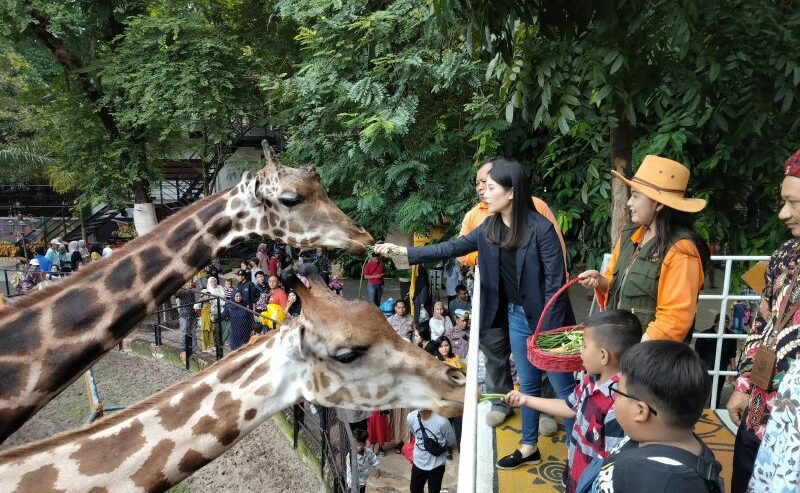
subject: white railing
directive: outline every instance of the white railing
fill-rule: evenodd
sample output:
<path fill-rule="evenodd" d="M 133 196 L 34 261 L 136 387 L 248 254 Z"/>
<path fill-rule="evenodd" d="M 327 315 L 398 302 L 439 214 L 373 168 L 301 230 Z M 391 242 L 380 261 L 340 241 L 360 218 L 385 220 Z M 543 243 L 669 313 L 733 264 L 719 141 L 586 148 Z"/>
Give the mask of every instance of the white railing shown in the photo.
<path fill-rule="evenodd" d="M 748 256 L 724 255 L 711 257 L 711 262 L 723 261 L 725 265 L 724 281 L 721 295 L 700 295 L 699 300 L 720 300 L 720 316 L 716 333 L 710 334 L 694 333 L 693 339 L 717 339 L 714 368 L 708 372 L 712 377 L 721 376 L 736 376 L 738 372 L 721 370 L 721 360 L 723 340 L 728 339 L 744 340 L 747 336 L 747 329 L 745 334 L 724 334 L 727 308 L 730 301 L 758 301 L 761 297 L 753 295 L 730 295 L 730 286 L 733 261 L 743 262 L 762 261 L 768 260 L 770 256 Z M 717 409 L 718 405 L 717 398 L 717 391 L 721 379 L 712 378 L 711 409 Z"/>
<path fill-rule="evenodd" d="M 461 438 L 458 480 L 458 493 L 475 493 L 478 466 L 477 460 L 478 454 L 478 398 L 479 392 L 477 382 L 479 343 L 480 299 L 480 276 L 476 266 L 474 289 L 472 300 L 472 314 L 469 347 L 467 361 L 467 380 Z M 728 305 L 730 301 L 758 301 L 760 296 L 750 295 L 730 295 L 730 285 L 733 262 L 767 261 L 770 256 L 754 256 L 723 255 L 710 257 L 712 262 L 724 262 L 725 269 L 722 295 L 700 295 L 699 300 L 720 300 L 720 319 L 716 333 L 708 334 L 694 333 L 693 338 L 698 339 L 712 338 L 717 339 L 714 368 L 708 372 L 712 377 L 721 376 L 735 376 L 737 372 L 721 370 L 722 343 L 724 339 L 745 339 L 748 334 L 725 334 L 724 330 Z M 717 400 L 718 378 L 713 378 L 711 397 L 711 408 L 716 409 L 718 404 Z M 603 269 L 611 256 L 606 254 L 603 263 Z"/>
<path fill-rule="evenodd" d="M 478 395 L 479 391 L 477 377 L 479 358 L 480 318 L 480 293 L 481 287 L 479 270 L 476 265 L 471 307 L 471 322 L 467 361 L 467 380 L 465 392 L 464 412 L 462 418 L 462 433 L 459 456 L 458 487 L 458 493 L 474 493 L 476 484 L 477 458 Z"/>

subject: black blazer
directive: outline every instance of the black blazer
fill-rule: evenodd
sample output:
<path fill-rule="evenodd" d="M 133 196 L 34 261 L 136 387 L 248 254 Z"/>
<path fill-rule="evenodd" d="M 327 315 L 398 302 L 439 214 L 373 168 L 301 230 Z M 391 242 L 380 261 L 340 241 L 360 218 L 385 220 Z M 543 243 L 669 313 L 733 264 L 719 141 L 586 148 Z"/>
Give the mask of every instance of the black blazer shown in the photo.
<path fill-rule="evenodd" d="M 532 333 L 535 328 L 545 304 L 566 281 L 566 276 L 561 245 L 552 223 L 540 214 L 530 211 L 527 220 L 527 235 L 522 245 L 517 249 L 516 260 L 517 280 L 523 300 L 523 305 Z M 487 240 L 487 228 L 491 221 L 489 218 L 469 234 L 446 242 L 420 247 L 408 247 L 409 264 L 416 264 L 458 257 L 477 250 L 481 281 L 480 312 L 480 327 L 483 334 L 490 328 L 499 307 L 500 273 L 499 269 L 500 249 L 497 244 L 490 244 Z M 567 295 L 563 294 L 551 308 L 543 325 L 544 330 L 575 324 L 575 317 Z"/>

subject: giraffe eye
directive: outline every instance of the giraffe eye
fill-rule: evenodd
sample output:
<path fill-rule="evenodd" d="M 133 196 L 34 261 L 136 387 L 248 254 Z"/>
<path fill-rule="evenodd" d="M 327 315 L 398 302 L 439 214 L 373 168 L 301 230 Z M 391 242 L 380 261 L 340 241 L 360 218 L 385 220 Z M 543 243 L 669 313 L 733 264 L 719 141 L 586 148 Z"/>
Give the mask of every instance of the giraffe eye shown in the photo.
<path fill-rule="evenodd" d="M 296 194 L 291 195 L 284 195 L 278 199 L 281 204 L 285 206 L 290 208 L 300 204 L 306 199 L 302 195 Z"/>
<path fill-rule="evenodd" d="M 340 363 L 347 364 L 352 362 L 364 355 L 365 350 L 360 348 L 342 348 L 337 351 L 333 358 Z"/>

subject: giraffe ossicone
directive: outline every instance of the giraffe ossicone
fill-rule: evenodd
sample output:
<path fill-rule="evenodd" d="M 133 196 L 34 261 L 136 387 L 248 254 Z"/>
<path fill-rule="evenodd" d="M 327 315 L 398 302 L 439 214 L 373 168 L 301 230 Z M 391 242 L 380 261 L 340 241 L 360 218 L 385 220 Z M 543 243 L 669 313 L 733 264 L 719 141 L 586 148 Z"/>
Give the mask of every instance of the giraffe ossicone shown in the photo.
<path fill-rule="evenodd" d="M 175 214 L 106 259 L 91 263 L 63 281 L 46 289 L 25 295 L 19 301 L 0 308 L 0 443 L 120 341 L 138 322 L 164 302 L 198 271 L 229 247 L 248 238 L 266 236 L 303 248 L 326 246 L 345 248 L 361 252 L 375 241 L 364 229 L 357 226 L 330 200 L 321 185 L 317 173 L 310 169 L 285 167 L 279 163 L 268 145 L 264 144 L 266 166 L 256 173 L 247 173 L 235 187 L 200 200 Z"/>
<path fill-rule="evenodd" d="M 365 410 L 408 407 L 433 409 L 445 416 L 459 415 L 463 406 L 465 375 L 398 336 L 376 306 L 362 300 L 348 301 L 331 294 L 325 285 L 312 283 L 310 290 L 299 284 L 295 286 L 302 303 L 302 315 L 290 320 L 281 330 L 259 338 L 187 380 L 155 394 L 144 401 L 83 428 L 0 452 L 0 493 L 63 491 L 67 493 L 91 491 L 124 492 L 165 491 L 215 458 L 273 414 L 303 399 L 323 405 Z"/>

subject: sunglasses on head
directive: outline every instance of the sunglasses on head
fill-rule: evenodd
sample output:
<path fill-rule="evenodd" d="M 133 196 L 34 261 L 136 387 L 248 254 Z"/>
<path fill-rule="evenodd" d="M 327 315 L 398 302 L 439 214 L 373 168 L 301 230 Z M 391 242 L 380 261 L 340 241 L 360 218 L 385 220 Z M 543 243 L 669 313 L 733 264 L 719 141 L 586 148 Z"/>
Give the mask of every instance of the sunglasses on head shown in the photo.
<path fill-rule="evenodd" d="M 629 394 L 623 392 L 619 390 L 619 382 L 614 380 L 609 386 L 609 390 L 613 393 L 615 393 L 633 400 L 641 402 L 648 406 L 648 407 L 654 416 L 657 416 L 657 410 L 651 405 L 645 401 L 639 398 Z"/>

